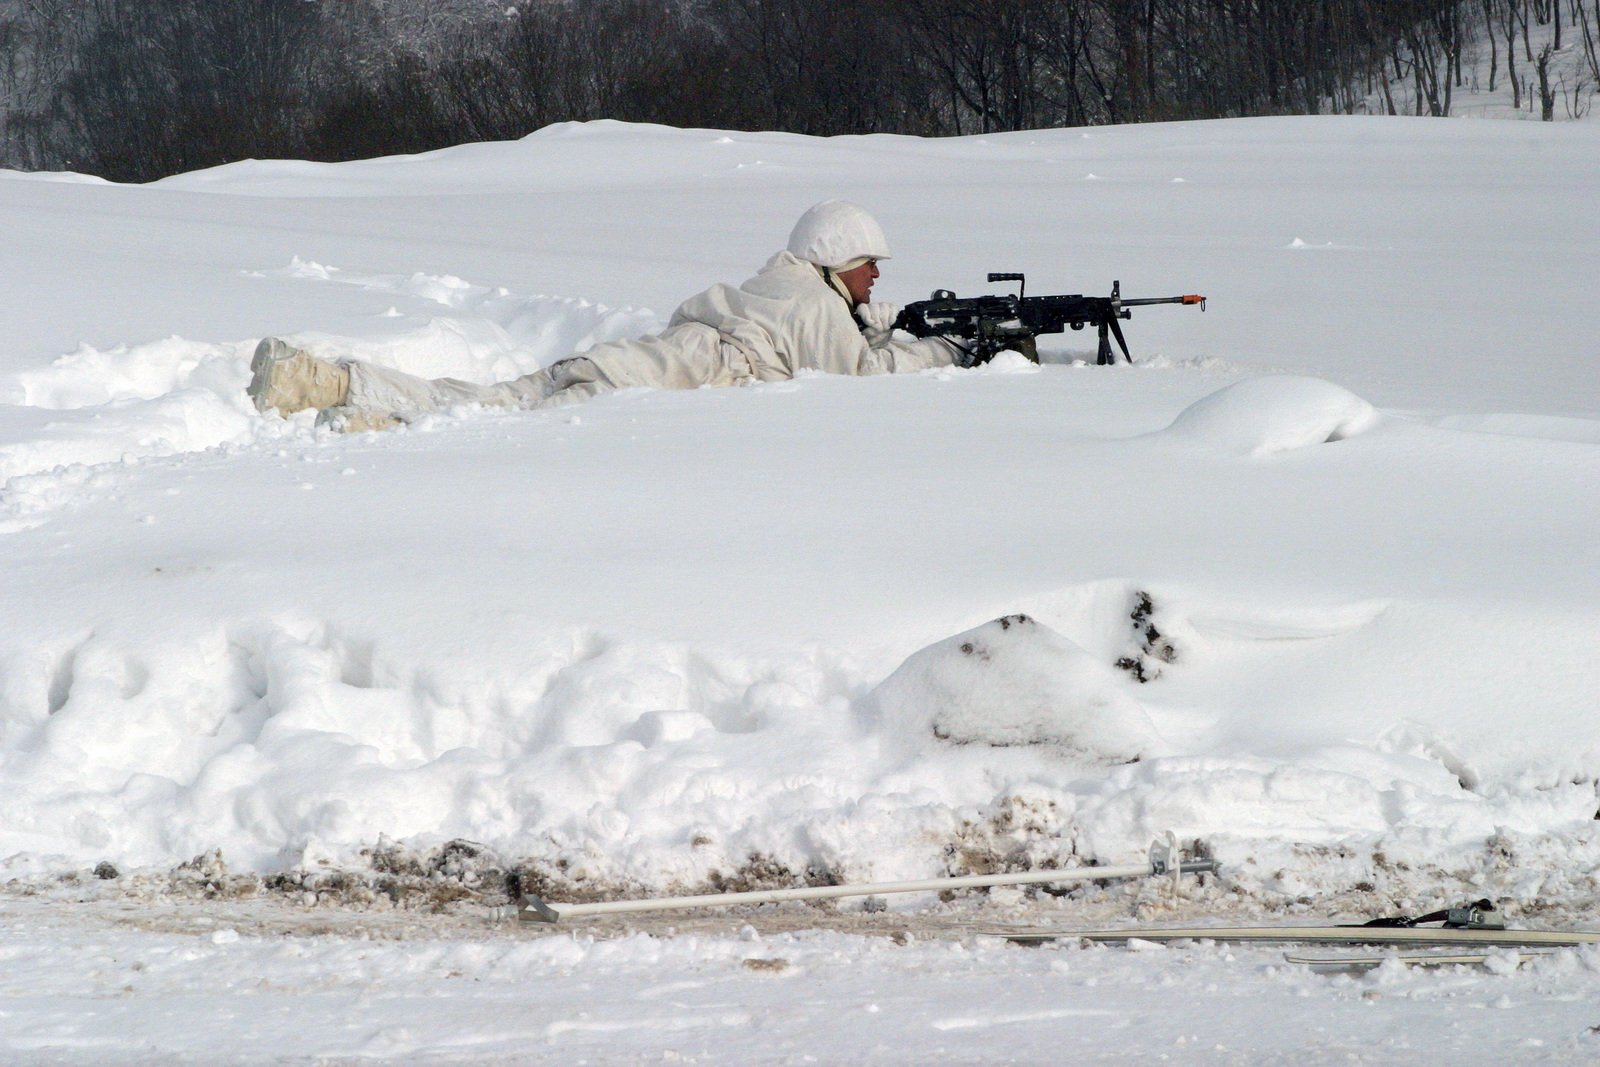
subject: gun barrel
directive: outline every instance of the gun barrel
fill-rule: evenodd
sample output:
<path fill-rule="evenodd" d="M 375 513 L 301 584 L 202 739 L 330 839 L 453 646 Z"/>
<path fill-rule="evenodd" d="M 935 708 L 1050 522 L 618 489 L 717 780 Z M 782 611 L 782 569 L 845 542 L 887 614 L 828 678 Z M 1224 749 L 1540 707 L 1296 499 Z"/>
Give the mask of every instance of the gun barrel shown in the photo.
<path fill-rule="evenodd" d="M 1164 298 L 1149 298 L 1121 299 L 1120 304 L 1124 307 L 1166 304 L 1198 305 L 1204 310 L 1206 299 L 1203 295 L 1190 294 Z"/>

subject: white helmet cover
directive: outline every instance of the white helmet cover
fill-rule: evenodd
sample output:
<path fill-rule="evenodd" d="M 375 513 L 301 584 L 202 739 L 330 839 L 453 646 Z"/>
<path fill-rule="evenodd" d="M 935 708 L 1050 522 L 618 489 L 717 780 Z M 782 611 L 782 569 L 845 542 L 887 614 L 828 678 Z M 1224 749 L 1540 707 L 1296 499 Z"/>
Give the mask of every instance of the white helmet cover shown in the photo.
<path fill-rule="evenodd" d="M 851 262 L 867 258 L 881 260 L 891 258 L 884 233 L 876 220 L 857 204 L 835 199 L 821 202 L 808 209 L 796 223 L 789 238 L 787 250 L 798 258 L 826 268 L 840 268 Z"/>

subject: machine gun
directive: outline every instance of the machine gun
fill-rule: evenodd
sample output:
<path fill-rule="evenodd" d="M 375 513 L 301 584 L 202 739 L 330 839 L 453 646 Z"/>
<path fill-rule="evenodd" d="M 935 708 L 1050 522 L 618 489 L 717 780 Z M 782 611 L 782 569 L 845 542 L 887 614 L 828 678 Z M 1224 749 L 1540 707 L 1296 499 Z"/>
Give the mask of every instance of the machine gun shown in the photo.
<path fill-rule="evenodd" d="M 1131 355 L 1117 320 L 1131 318 L 1131 307 L 1161 304 L 1199 305 L 1203 312 L 1207 298 L 1199 295 L 1130 299 L 1120 297 L 1120 281 L 1114 281 L 1109 298 L 1076 295 L 1024 296 L 1025 278 L 1022 273 L 989 273 L 988 282 L 1018 281 L 1018 294 L 958 298 L 951 290 L 936 290 L 929 300 L 906 304 L 893 326 L 919 337 L 942 336 L 960 346 L 965 354 L 959 365 L 970 367 L 988 362 L 1001 350 L 1017 350 L 1037 363 L 1036 336 L 1094 325 L 1098 333 L 1097 364 L 1110 365 L 1116 361 L 1109 340 L 1114 337 L 1125 360 L 1131 364 Z"/>

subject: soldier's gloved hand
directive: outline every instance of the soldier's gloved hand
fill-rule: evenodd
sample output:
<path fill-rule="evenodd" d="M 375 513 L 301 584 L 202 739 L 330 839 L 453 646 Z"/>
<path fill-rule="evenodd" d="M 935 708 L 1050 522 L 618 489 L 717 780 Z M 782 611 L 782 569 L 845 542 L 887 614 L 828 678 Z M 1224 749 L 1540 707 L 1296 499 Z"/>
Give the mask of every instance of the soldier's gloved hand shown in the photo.
<path fill-rule="evenodd" d="M 857 306 L 856 313 L 858 319 L 863 325 L 863 335 L 870 347 L 879 347 L 888 341 L 893 331 L 893 325 L 900 315 L 901 306 L 885 302 L 875 302 Z"/>

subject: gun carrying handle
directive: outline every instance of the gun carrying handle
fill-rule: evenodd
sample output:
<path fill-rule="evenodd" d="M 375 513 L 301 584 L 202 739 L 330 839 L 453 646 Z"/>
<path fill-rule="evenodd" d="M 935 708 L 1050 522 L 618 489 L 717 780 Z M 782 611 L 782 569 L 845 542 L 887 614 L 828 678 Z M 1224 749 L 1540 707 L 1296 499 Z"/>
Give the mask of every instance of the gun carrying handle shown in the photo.
<path fill-rule="evenodd" d="M 1022 299 L 1025 292 L 1025 274 L 1013 272 L 989 272 L 986 279 L 991 283 L 1010 281 L 1019 281 L 1018 299 Z"/>

